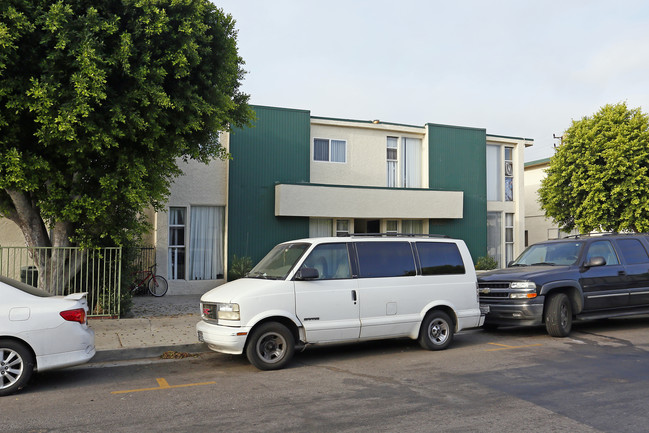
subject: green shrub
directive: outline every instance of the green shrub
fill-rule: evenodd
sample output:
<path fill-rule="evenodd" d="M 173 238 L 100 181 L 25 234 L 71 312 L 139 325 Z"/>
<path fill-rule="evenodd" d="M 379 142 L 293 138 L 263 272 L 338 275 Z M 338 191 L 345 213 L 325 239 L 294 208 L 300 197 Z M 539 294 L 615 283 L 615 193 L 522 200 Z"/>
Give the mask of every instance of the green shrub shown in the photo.
<path fill-rule="evenodd" d="M 253 266 L 252 259 L 246 256 L 242 257 L 238 257 L 233 254 L 232 258 L 228 273 L 228 281 L 232 281 L 243 277 L 251 270 Z"/>
<path fill-rule="evenodd" d="M 477 270 L 490 270 L 498 268 L 498 262 L 493 257 L 489 256 L 484 256 L 478 258 L 475 268 Z"/>

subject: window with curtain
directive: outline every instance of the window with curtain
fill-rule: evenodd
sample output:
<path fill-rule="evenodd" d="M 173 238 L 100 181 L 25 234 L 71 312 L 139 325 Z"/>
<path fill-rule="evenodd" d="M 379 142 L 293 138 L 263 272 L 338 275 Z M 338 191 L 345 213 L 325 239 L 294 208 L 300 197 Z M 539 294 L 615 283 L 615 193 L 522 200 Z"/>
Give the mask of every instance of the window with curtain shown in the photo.
<path fill-rule="evenodd" d="M 191 208 L 190 217 L 189 260 L 189 278 L 192 280 L 210 280 L 223 278 L 224 271 L 223 248 L 224 218 L 224 207 L 220 206 L 195 206 Z"/>
<path fill-rule="evenodd" d="M 487 254 L 498 262 L 498 266 L 501 267 L 502 257 L 502 216 L 502 212 L 487 212 Z"/>
<path fill-rule="evenodd" d="M 316 161 L 346 163 L 346 141 L 342 140 L 333 140 L 317 138 L 314 140 L 313 159 Z"/>
<path fill-rule="evenodd" d="M 421 187 L 421 139 L 405 138 L 402 139 L 402 187 L 407 188 L 417 188 Z"/>
<path fill-rule="evenodd" d="M 387 187 L 397 187 L 397 161 L 398 137 L 387 137 Z"/>
<path fill-rule="evenodd" d="M 421 220 L 402 220 L 401 223 L 402 228 L 401 232 L 405 234 L 422 234 L 423 230 L 423 225 Z"/>
<path fill-rule="evenodd" d="M 500 146 L 494 145 L 487 145 L 486 152 L 486 163 L 487 199 L 489 201 L 502 201 L 502 179 L 501 170 L 502 164 L 500 154 Z"/>
<path fill-rule="evenodd" d="M 169 207 L 169 216 L 168 263 L 168 277 L 171 279 L 185 279 L 185 238 L 186 216 L 186 208 L 182 207 Z"/>
<path fill-rule="evenodd" d="M 309 225 L 309 237 L 328 237 L 332 236 L 333 232 L 333 219 L 317 218 L 310 218 Z"/>

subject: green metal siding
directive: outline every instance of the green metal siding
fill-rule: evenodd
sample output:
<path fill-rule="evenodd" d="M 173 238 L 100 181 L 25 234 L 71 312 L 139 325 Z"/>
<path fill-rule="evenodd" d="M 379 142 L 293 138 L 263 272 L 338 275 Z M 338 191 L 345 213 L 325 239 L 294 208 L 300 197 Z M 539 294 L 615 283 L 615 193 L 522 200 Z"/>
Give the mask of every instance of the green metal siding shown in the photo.
<path fill-rule="evenodd" d="M 487 247 L 487 222 L 486 177 L 486 130 L 482 129 L 428 124 L 429 136 L 429 183 L 431 189 L 464 191 L 463 218 L 459 220 L 430 220 L 430 233 L 444 234 L 455 238 L 464 239 L 474 259 L 486 255 Z"/>
<path fill-rule="evenodd" d="M 310 181 L 310 113 L 306 111 L 257 106 L 252 106 L 256 113 L 256 120 L 253 127 L 233 130 L 230 136 L 230 152 L 232 157 L 229 168 L 228 241 L 228 258 L 248 256 L 256 263 L 276 244 L 287 240 L 308 237 L 309 231 L 309 218 L 278 217 L 274 216 L 275 206 L 275 193 L 274 188 L 276 183 L 304 183 Z"/>

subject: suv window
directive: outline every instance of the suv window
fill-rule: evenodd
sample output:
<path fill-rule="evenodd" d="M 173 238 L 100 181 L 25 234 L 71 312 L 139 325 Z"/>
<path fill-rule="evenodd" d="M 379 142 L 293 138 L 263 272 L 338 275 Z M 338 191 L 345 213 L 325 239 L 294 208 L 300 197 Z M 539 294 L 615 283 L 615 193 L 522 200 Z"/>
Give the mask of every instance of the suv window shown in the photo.
<path fill-rule="evenodd" d="M 578 241 L 576 242 L 568 242 L 544 243 L 532 245 L 525 250 L 516 260 L 511 266 L 547 265 L 572 265 L 576 263 L 583 243 Z"/>
<path fill-rule="evenodd" d="M 414 258 L 411 247 L 409 242 L 356 242 L 359 265 L 359 277 L 365 278 L 412 276 L 416 275 L 416 270 Z"/>
<path fill-rule="evenodd" d="M 316 268 L 319 273 L 319 279 L 342 279 L 351 278 L 351 271 L 347 246 L 345 243 L 337 243 L 335 244 L 322 244 L 318 246 L 312 251 L 304 262 L 302 267 Z"/>
<path fill-rule="evenodd" d="M 634 264 L 645 263 L 649 262 L 649 256 L 646 251 L 644 247 L 639 240 L 635 239 L 621 239 L 617 241 L 620 248 L 622 254 L 626 260 L 627 264 Z"/>
<path fill-rule="evenodd" d="M 618 265 L 619 261 L 616 254 L 614 249 L 610 242 L 610 241 L 603 240 L 601 241 L 596 241 L 591 244 L 588 249 L 586 260 L 588 262 L 594 257 L 602 257 L 606 260 L 606 265 Z"/>
<path fill-rule="evenodd" d="M 452 243 L 430 242 L 417 242 L 416 245 L 422 269 L 422 275 L 465 274 L 465 269 L 464 264 L 460 253 L 456 244 Z"/>

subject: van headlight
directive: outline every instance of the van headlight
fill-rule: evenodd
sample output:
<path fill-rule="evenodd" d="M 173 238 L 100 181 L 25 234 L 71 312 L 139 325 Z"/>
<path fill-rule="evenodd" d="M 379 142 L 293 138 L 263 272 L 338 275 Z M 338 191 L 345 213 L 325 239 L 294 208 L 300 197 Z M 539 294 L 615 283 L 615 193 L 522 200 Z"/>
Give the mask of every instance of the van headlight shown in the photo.
<path fill-rule="evenodd" d="M 217 319 L 221 320 L 240 321 L 240 312 L 238 304 L 230 303 L 216 303 L 216 315 Z"/>

